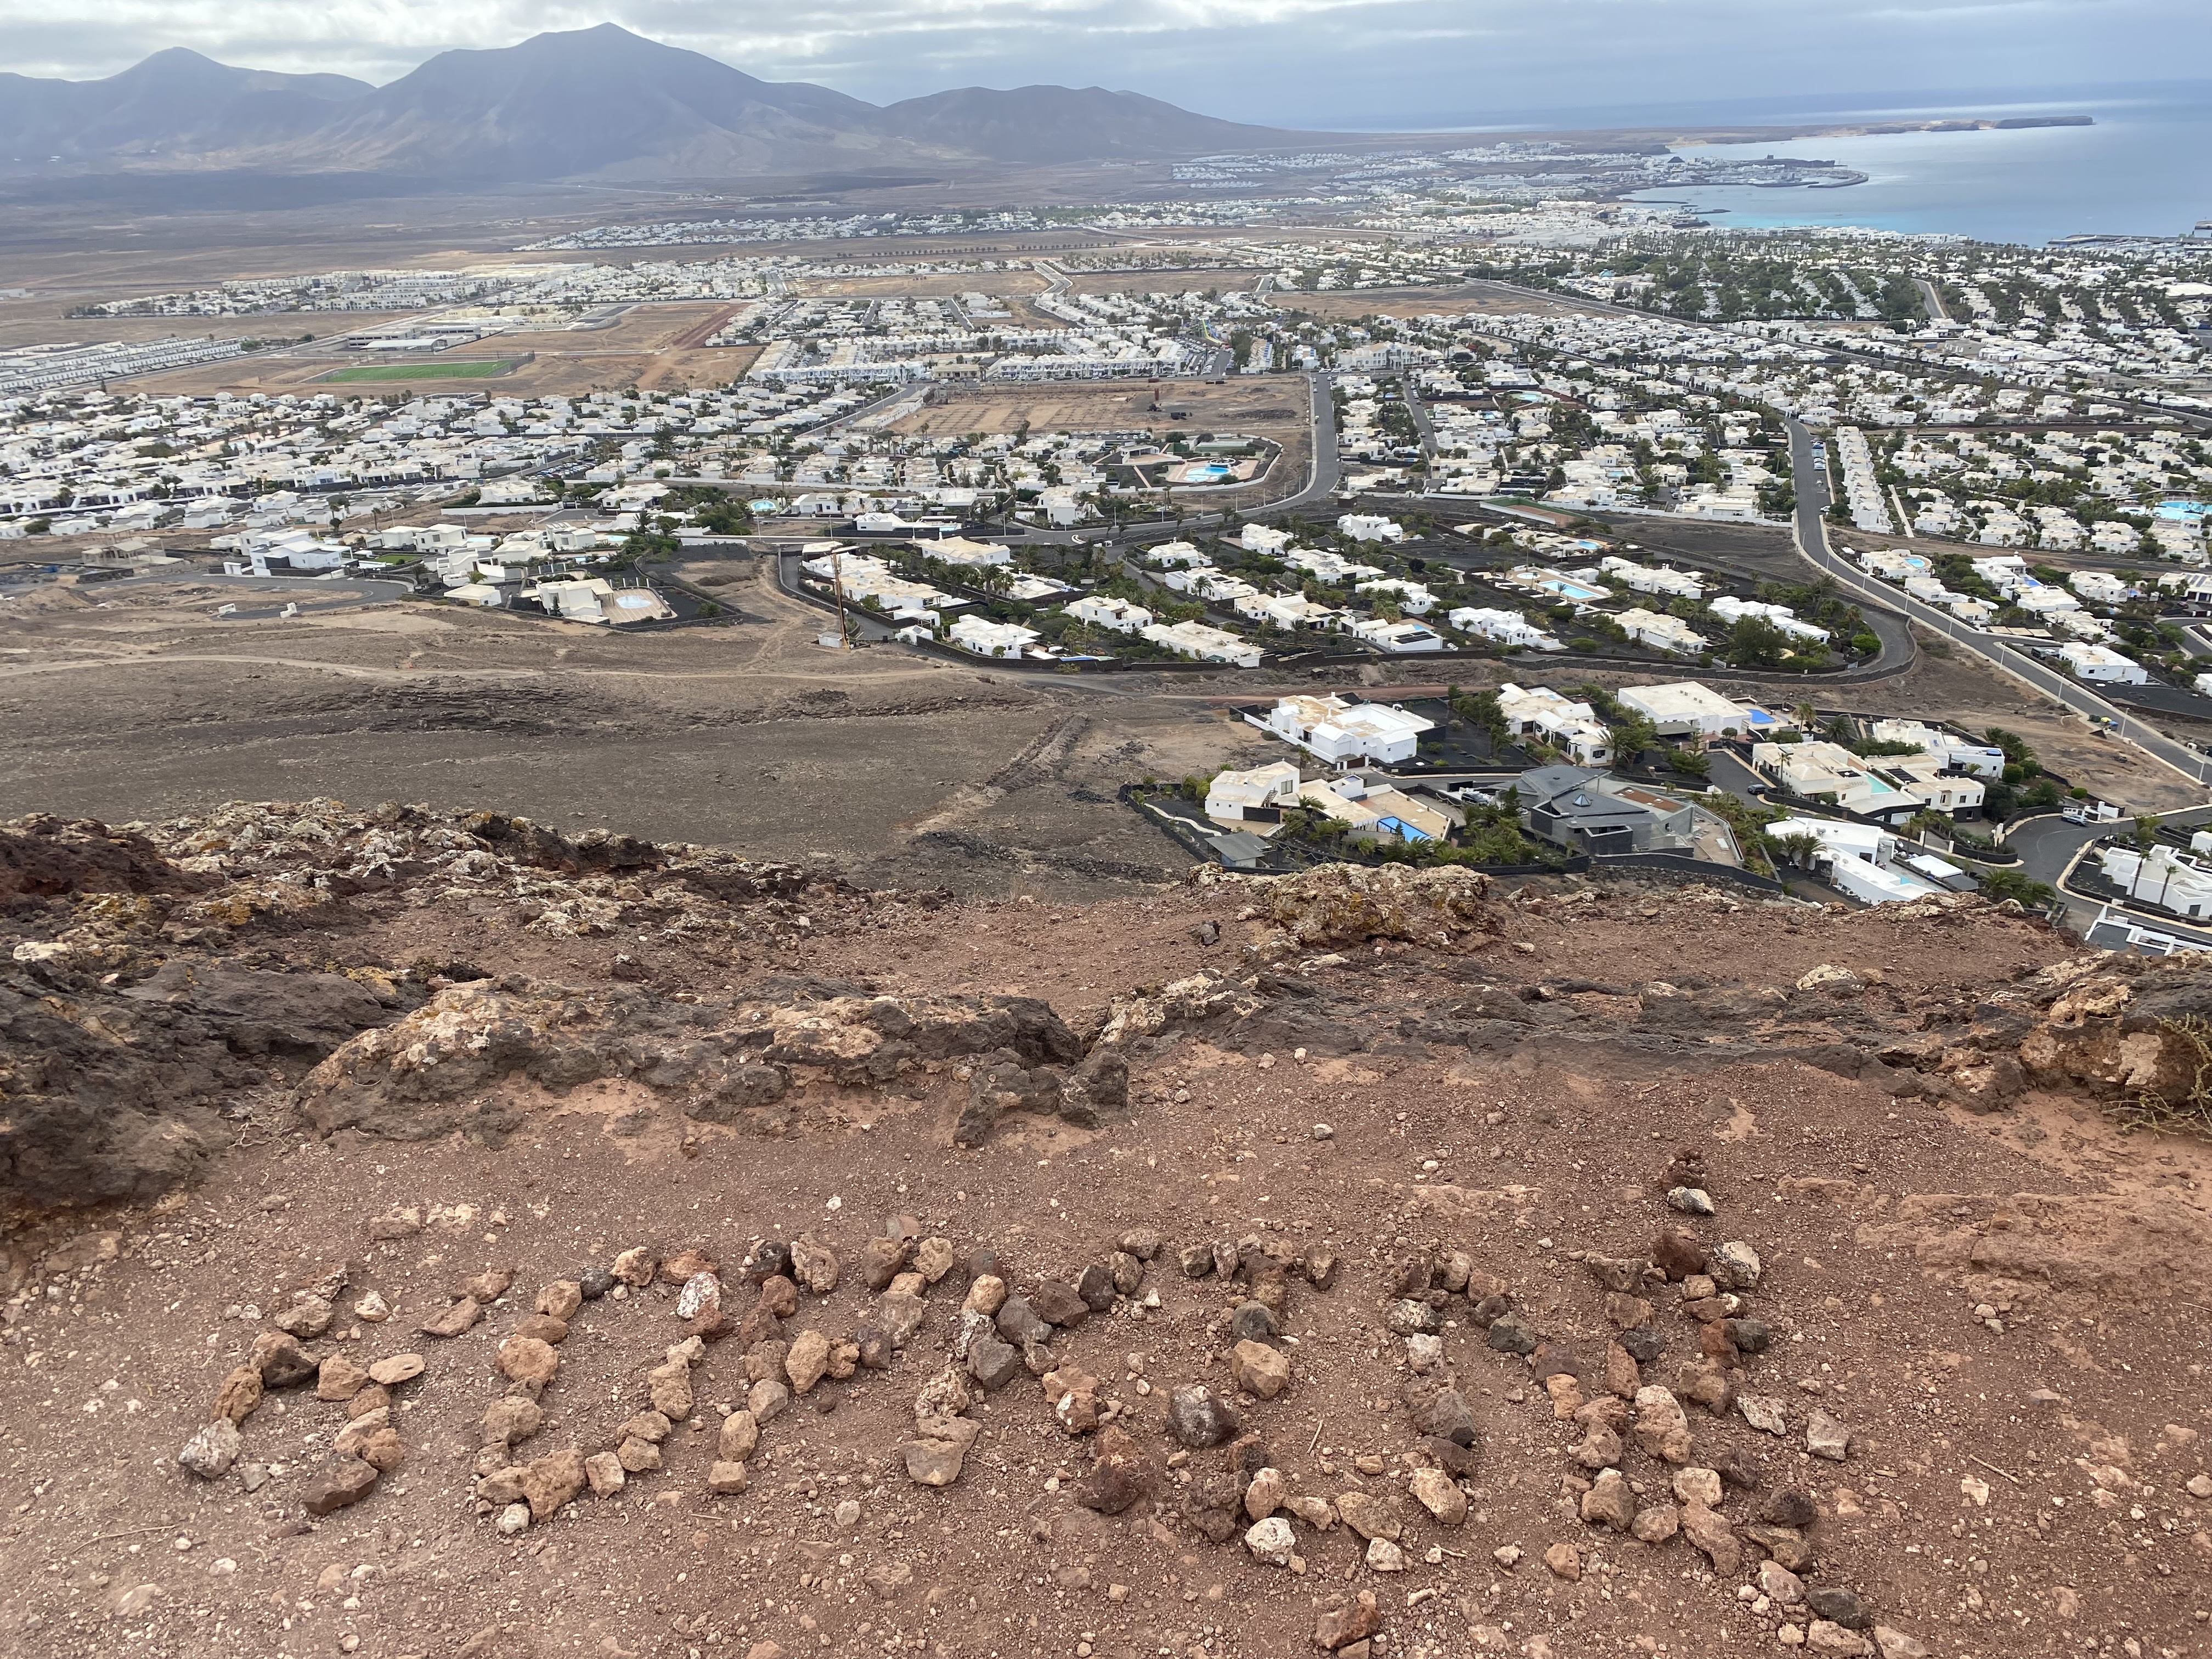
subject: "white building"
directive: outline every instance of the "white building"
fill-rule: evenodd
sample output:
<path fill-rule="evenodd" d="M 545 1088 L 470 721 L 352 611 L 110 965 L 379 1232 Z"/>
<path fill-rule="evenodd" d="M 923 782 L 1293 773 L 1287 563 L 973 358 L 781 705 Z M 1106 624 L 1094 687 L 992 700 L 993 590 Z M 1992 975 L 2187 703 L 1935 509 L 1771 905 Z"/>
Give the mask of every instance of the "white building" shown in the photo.
<path fill-rule="evenodd" d="M 2121 604 L 2136 595 L 2139 590 L 2114 573 L 2090 570 L 2073 572 L 2069 578 L 2069 585 L 2082 600 L 2093 604 L 2112 605 Z"/>
<path fill-rule="evenodd" d="M 336 571 L 343 568 L 351 556 L 343 544 L 319 538 L 305 529 L 294 528 L 278 531 L 248 531 L 240 538 L 240 559 L 225 561 L 225 574 L 262 577 L 296 571 Z"/>
<path fill-rule="evenodd" d="M 1601 768 L 1610 763 L 1614 755 L 1610 733 L 1590 704 L 1571 699 L 1551 688 L 1540 686 L 1525 688 L 1510 683 L 1500 686 L 1496 694 L 1502 718 L 1513 736 L 1537 734 L 1548 744 L 1563 750 L 1579 765 Z"/>
<path fill-rule="evenodd" d="M 2087 682 L 2144 685 L 2149 679 L 2148 672 L 2139 664 L 2115 650 L 2075 640 L 2061 647 L 2056 654 L 2077 679 Z"/>
<path fill-rule="evenodd" d="M 1565 648 L 1557 638 L 1529 623 L 1524 613 L 1497 608 L 1460 607 L 1449 613 L 1447 619 L 1449 626 L 1510 647 L 1560 652 Z"/>
<path fill-rule="evenodd" d="M 1018 658 L 1024 654 L 1041 637 L 1036 630 L 1012 623 L 998 623 L 977 615 L 964 615 L 956 618 L 945 632 L 946 641 L 962 649 L 983 657 Z"/>
<path fill-rule="evenodd" d="M 1004 544 L 954 536 L 949 536 L 915 542 L 915 549 L 927 556 L 949 564 L 981 568 L 1006 566 L 1012 562 L 1013 556 L 1010 548 Z"/>
<path fill-rule="evenodd" d="M 2026 612 L 2046 622 L 2059 620 L 2081 610 L 2081 600 L 2063 588 L 2038 583 L 2032 586 L 2024 586 L 2014 594 L 2011 603 Z"/>
<path fill-rule="evenodd" d="M 1879 744 L 1911 744 L 1951 769 L 1984 778 L 2001 778 L 2005 763 L 2003 750 L 1915 720 L 1884 718 L 1872 722 L 1869 736 Z"/>
<path fill-rule="evenodd" d="M 1600 561 L 1597 568 L 1634 592 L 1698 600 L 1706 592 L 1705 585 L 1694 576 L 1665 567 L 1649 567 L 1618 556 L 1607 556 Z"/>
<path fill-rule="evenodd" d="M 1954 816 L 1978 812 L 1985 800 L 1986 787 L 1980 778 L 1951 771 L 1943 759 L 1923 754 L 1886 758 L 1874 763 L 1875 771 L 1883 778 L 1911 792 L 1936 810 Z"/>
<path fill-rule="evenodd" d="M 1899 867 L 1903 860 L 1914 856 L 1906 843 L 1877 826 L 1822 818 L 1791 817 L 1767 825 L 1765 832 L 1772 839 L 1809 835 L 1822 845 L 1814 862 L 1833 885 L 1850 896 L 1869 905 L 1906 902 L 1942 892 L 1946 887 L 1911 869 Z"/>
<path fill-rule="evenodd" d="M 1618 695 L 1619 702 L 1650 720 L 1658 734 L 1668 736 L 1695 734 L 1701 738 L 1747 732 L 1753 728 L 1749 712 L 1733 700 L 1695 681 L 1650 686 L 1625 687 Z"/>
<path fill-rule="evenodd" d="M 617 588 L 608 579 L 566 577 L 544 580 L 522 589 L 520 598 L 536 600 L 550 613 L 568 620 L 598 624 L 611 624 L 660 619 L 673 614 L 661 597 L 645 587 Z"/>
<path fill-rule="evenodd" d="M 1063 606 L 1064 613 L 1080 622 L 1123 634 L 1136 634 L 1155 619 L 1152 611 L 1121 599 L 1094 594 L 1083 597 Z"/>
<path fill-rule="evenodd" d="M 1356 591 L 1362 593 L 1376 593 L 1386 595 L 1395 601 L 1404 613 L 1410 616 L 1424 616 L 1435 606 L 1436 596 L 1424 584 L 1395 578 L 1383 578 L 1359 582 Z"/>
<path fill-rule="evenodd" d="M 2162 845 L 2155 845 L 2147 853 L 2128 844 L 2105 848 L 2100 854 L 2103 875 L 2136 902 L 2190 918 L 2212 917 L 2212 870 L 2197 858 Z"/>
<path fill-rule="evenodd" d="M 1825 642 L 1831 637 L 1828 630 L 1796 618 L 1790 607 L 1756 601 L 1744 600 L 1725 595 L 1713 600 L 1708 608 L 1715 616 L 1731 624 L 1749 616 L 1765 619 L 1790 638 L 1811 642 Z"/>
<path fill-rule="evenodd" d="M 830 582 L 849 600 L 881 611 L 896 620 L 924 623 L 933 627 L 941 620 L 938 607 L 957 605 L 962 602 L 929 585 L 901 576 L 882 560 L 873 556 L 837 550 L 833 550 L 801 561 L 803 572 Z"/>
<path fill-rule="evenodd" d="M 1224 662 L 1242 668 L 1256 668 L 1265 654 L 1260 647 L 1228 632 L 1196 623 L 1187 622 L 1167 625 L 1155 622 L 1139 629 L 1139 636 L 1175 653 L 1200 660 Z"/>
<path fill-rule="evenodd" d="M 1255 523 L 1247 523 L 1242 528 L 1238 544 L 1246 550 L 1269 556 L 1279 556 L 1294 538 L 1291 532 Z"/>
<path fill-rule="evenodd" d="M 1381 765 L 1397 764 L 1415 757 L 1420 734 L 1434 728 L 1432 721 L 1389 705 L 1350 702 L 1340 696 L 1297 696 L 1279 700 L 1266 717 L 1247 716 L 1252 723 L 1331 763 L 1341 766 L 1356 761 Z"/>
<path fill-rule="evenodd" d="M 1243 771 L 1225 771 L 1214 775 L 1203 807 L 1207 817 L 1218 821 L 1242 822 L 1250 809 L 1277 809 L 1297 797 L 1301 781 L 1298 766 L 1291 762 L 1279 762 Z"/>
<path fill-rule="evenodd" d="M 1340 532 L 1356 541 L 1382 543 L 1401 543 L 1404 538 L 1404 530 L 1397 522 L 1389 518 L 1375 515 L 1347 514 L 1340 517 L 1335 526 Z"/>
<path fill-rule="evenodd" d="M 1889 534 L 1894 527 L 1863 432 L 1854 427 L 1838 426 L 1833 432 L 1834 451 L 1844 500 L 1856 528 L 1870 533 Z"/>
<path fill-rule="evenodd" d="M 1818 739 L 1790 744 L 1763 742 L 1753 744 L 1753 765 L 1799 798 L 1829 801 L 1842 809 L 1893 823 L 1901 823 L 1929 805 L 1923 797 L 1881 775 L 1875 765 L 1836 744 Z"/>
<path fill-rule="evenodd" d="M 1282 555 L 1285 563 L 1291 568 L 1300 570 L 1327 584 L 1334 586 L 1385 574 L 1382 568 L 1350 561 L 1329 550 L 1291 550 Z"/>
<path fill-rule="evenodd" d="M 1346 623 L 1346 612 L 1308 600 L 1303 594 L 1270 594 L 1254 592 L 1237 598 L 1232 603 L 1237 613 L 1264 626 L 1289 630 L 1338 629 Z"/>
<path fill-rule="evenodd" d="M 1352 622 L 1346 631 L 1376 648 L 1391 653 L 1408 653 L 1442 651 L 1444 647 L 1443 639 L 1432 628 L 1411 620 L 1393 621 L 1379 618 L 1363 618 Z"/>
<path fill-rule="evenodd" d="M 1211 557 L 1189 542 L 1177 540 L 1158 544 L 1149 550 L 1146 556 L 1147 562 L 1156 567 L 1165 568 L 1212 564 Z"/>
<path fill-rule="evenodd" d="M 1631 639 L 1658 649 L 1686 655 L 1700 654 L 1707 648 L 1708 641 L 1674 616 L 1637 607 L 1620 612 L 1613 619 Z"/>

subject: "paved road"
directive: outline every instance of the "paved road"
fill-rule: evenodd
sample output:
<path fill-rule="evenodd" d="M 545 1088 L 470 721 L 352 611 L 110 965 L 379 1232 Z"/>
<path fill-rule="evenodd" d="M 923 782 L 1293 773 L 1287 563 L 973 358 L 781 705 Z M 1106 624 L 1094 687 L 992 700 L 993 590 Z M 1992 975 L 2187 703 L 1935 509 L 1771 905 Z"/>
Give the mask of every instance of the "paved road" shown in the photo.
<path fill-rule="evenodd" d="M 1399 382 L 1405 405 L 1416 429 L 1419 442 L 1425 456 L 1432 458 L 1436 452 L 1436 435 L 1432 421 L 1425 402 L 1417 393 L 1409 374 L 1401 374 Z"/>
<path fill-rule="evenodd" d="M 1711 762 L 1711 782 L 1731 795 L 1753 805 L 1762 806 L 1769 805 L 1764 795 L 1768 781 L 1729 750 L 1717 748 L 1709 751 Z"/>
<path fill-rule="evenodd" d="M 1324 371 L 1306 374 L 1311 404 L 1310 436 L 1311 454 L 1308 483 L 1303 489 L 1291 496 L 1268 505 L 1267 511 L 1290 510 L 1331 497 L 1339 484 L 1340 470 L 1334 421 L 1332 376 Z"/>
<path fill-rule="evenodd" d="M 2083 716 L 2102 716 L 2115 721 L 2118 733 L 2198 784 L 2212 785 L 2212 757 L 2172 739 L 2079 683 L 1995 638 L 1966 628 L 1955 618 L 1870 578 L 1838 556 L 1828 545 L 1824 514 L 1829 503 L 1822 476 L 1814 467 L 1813 435 L 1796 417 L 1786 417 L 1797 497 L 1795 532 L 1805 557 L 1855 596 L 1893 609 L 1972 651 L 2013 678 Z"/>

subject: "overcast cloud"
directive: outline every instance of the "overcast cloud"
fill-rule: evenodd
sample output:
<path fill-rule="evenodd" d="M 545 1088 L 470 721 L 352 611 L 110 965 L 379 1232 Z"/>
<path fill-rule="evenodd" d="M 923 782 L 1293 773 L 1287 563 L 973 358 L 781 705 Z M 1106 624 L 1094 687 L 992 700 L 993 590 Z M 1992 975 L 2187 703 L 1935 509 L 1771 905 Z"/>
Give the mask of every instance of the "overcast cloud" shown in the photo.
<path fill-rule="evenodd" d="M 313 8 L 278 0 L 0 0 L 0 34 L 15 71 L 83 78 L 112 73 L 162 46 L 185 46 L 233 64 L 292 70 L 331 70 L 382 82 L 445 48 L 505 46 L 538 31 L 612 21 L 772 79 L 816 81 L 879 103 L 960 84 L 1011 86 L 1040 81 L 1136 89 L 1216 114 L 1289 125 L 1356 123 L 1413 126 L 1508 112 L 1929 89 L 1974 94 L 2202 74 L 2212 41 L 2212 0 L 848 0 L 812 9 L 750 0 L 611 0 L 575 5 L 506 0 L 331 0 Z"/>

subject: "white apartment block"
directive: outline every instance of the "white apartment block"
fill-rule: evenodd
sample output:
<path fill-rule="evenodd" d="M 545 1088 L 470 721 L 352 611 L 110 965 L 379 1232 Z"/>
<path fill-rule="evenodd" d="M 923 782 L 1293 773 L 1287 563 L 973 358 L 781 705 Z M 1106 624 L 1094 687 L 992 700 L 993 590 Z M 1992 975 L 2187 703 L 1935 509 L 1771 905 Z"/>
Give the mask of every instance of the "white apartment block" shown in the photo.
<path fill-rule="evenodd" d="M 1873 459 L 1863 432 L 1856 427 L 1838 426 L 1832 433 L 1832 452 L 1844 496 L 1856 527 L 1870 534 L 1893 534 L 1895 525 L 1875 475 Z"/>

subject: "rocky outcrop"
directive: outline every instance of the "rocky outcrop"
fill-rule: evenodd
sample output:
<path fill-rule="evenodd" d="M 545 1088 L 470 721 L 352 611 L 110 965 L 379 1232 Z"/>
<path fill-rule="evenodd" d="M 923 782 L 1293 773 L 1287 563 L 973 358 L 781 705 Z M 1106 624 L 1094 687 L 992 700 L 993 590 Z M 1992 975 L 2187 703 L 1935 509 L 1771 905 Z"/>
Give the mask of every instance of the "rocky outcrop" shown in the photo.
<path fill-rule="evenodd" d="M 480 969 L 447 956 L 397 965 L 352 957 L 343 972 L 301 971 L 343 953 L 343 932 L 397 904 L 436 913 L 498 914 L 504 924 L 568 940 L 637 927 L 715 951 L 786 945 L 904 902 L 898 896 L 866 894 L 823 871 L 598 832 L 570 836 L 516 817 L 385 804 L 364 813 L 320 800 L 230 804 L 200 816 L 123 827 L 35 816 L 0 826 L 0 1217 L 20 1217 L 59 1205 L 152 1196 L 191 1178 L 258 1084 L 281 1094 L 308 1064 L 352 1049 L 304 1096 L 323 1119 L 405 1135 L 512 1127 L 509 1108 L 456 1108 L 467 1082 L 518 1073 L 556 1090 L 595 1077 L 640 1077 L 714 1121 L 774 1109 L 795 1073 L 871 1082 L 895 1076 L 913 1057 L 1012 1049 L 1038 1062 L 1073 1060 L 1081 1047 L 1043 1005 L 1015 999 L 876 1007 L 863 987 L 787 987 L 784 1009 L 703 1014 L 677 1002 L 488 984 Z M 355 1042 L 392 1019 L 409 1020 L 410 1054 Z M 797 1004 L 850 996 L 855 1006 L 799 1013 Z"/>
<path fill-rule="evenodd" d="M 169 863 L 143 834 L 114 830 L 94 820 L 66 821 L 40 814 L 0 827 L 0 910 L 17 909 L 39 901 L 93 894 L 182 893 L 198 890 L 209 884 L 207 878 L 182 871 Z"/>
<path fill-rule="evenodd" d="M 420 1139 L 461 1130 L 497 1143 L 524 1120 L 524 1109 L 491 1085 L 512 1079 L 557 1094 L 599 1079 L 627 1079 L 677 1100 L 690 1117 L 725 1123 L 779 1103 L 791 1088 L 818 1082 L 856 1088 L 888 1085 L 931 1063 L 984 1054 L 992 1063 L 977 1073 L 979 1088 L 1000 1093 L 983 1127 L 1002 1110 L 1028 1109 L 1036 1097 L 1057 1107 L 1064 1079 L 1049 1067 L 1079 1059 L 1083 1046 L 1046 1003 L 1024 997 L 817 996 L 804 983 L 786 989 L 790 1000 L 712 1005 L 678 1002 L 630 986 L 581 988 L 514 976 L 449 987 L 391 1024 L 355 1036 L 306 1077 L 295 1098 L 303 1115 L 323 1133 L 349 1127 L 392 1139 Z"/>
<path fill-rule="evenodd" d="M 2042 1085 L 2075 1088 L 2146 1121 L 2212 1135 L 2212 957 L 2192 954 L 2160 958 L 2106 952 L 2055 964 L 2021 985 L 2012 1010 L 1985 1007 L 1978 1022 L 1976 1062 L 1994 1069 L 2016 1059 L 2013 1074 Z"/>
<path fill-rule="evenodd" d="M 337 974 L 254 972 L 173 958 L 141 983 L 119 993 L 126 999 L 144 1005 L 189 1011 L 206 1018 L 234 1051 L 251 1054 L 280 1052 L 319 1057 L 325 1055 L 360 1030 L 382 1023 L 389 1017 L 382 1001 L 363 984 Z"/>
<path fill-rule="evenodd" d="M 122 1199 L 149 1200 L 193 1177 L 213 1151 L 228 1140 L 218 1115 L 222 1102 L 250 1086 L 255 1075 L 234 1057 L 210 1022 L 164 1009 L 139 1006 L 114 995 L 69 996 L 25 981 L 0 983 L 0 1226 L 46 1209 Z"/>
<path fill-rule="evenodd" d="M 1294 948 L 1322 948 L 1382 939 L 1443 948 L 1471 933 L 1498 932 L 1498 921 L 1486 902 L 1491 878 L 1462 866 L 1366 866 L 1337 864 L 1287 877 L 1267 878 L 1235 874 L 1202 866 L 1195 878 L 1204 884 L 1227 885 L 1252 894 L 1256 915 L 1269 924 L 1281 944 Z"/>

